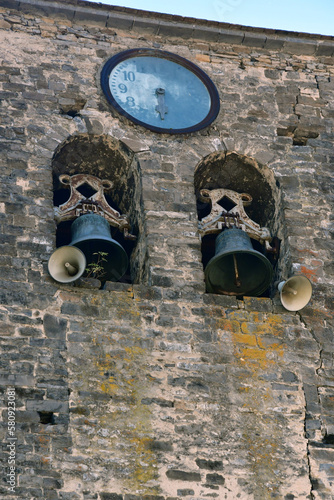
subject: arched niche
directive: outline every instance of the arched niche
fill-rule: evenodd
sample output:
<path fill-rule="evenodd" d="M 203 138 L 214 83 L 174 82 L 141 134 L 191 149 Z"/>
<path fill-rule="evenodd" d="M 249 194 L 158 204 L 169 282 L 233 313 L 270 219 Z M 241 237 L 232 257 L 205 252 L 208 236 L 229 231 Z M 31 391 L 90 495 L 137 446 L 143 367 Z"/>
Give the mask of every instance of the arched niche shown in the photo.
<path fill-rule="evenodd" d="M 143 226 L 141 190 L 141 175 L 139 163 L 134 153 L 122 142 L 108 136 L 82 134 L 70 137 L 59 146 L 54 154 L 52 162 L 54 200 L 54 206 L 58 206 L 66 202 L 71 192 L 60 181 L 60 176 L 64 174 L 71 176 L 78 174 L 90 174 L 102 180 L 106 179 L 112 183 L 112 189 L 104 195 L 110 206 L 129 218 L 131 226 L 131 233 L 137 237 L 136 241 L 127 240 L 121 232 L 116 228 L 111 227 L 112 237 L 120 243 L 126 251 L 129 257 L 129 270 L 121 281 L 132 282 L 140 282 L 145 274 L 144 264 L 145 260 L 145 246 Z M 56 241 L 57 248 L 71 242 L 71 225 L 73 221 L 60 222 L 57 228 Z"/>
<path fill-rule="evenodd" d="M 210 205 L 200 200 L 200 190 L 205 189 L 217 189 L 222 188 L 251 195 L 253 201 L 250 205 L 245 207 L 245 211 L 251 219 L 262 227 L 267 227 L 272 235 L 280 240 L 284 239 L 283 222 L 283 212 L 281 206 L 281 197 L 272 171 L 267 167 L 260 164 L 252 158 L 233 152 L 214 152 L 203 159 L 196 167 L 194 177 L 195 192 L 197 200 L 197 211 L 199 220 L 207 216 L 211 209 Z M 216 233 L 202 237 L 202 259 L 204 268 L 215 253 L 215 245 Z M 252 240 L 253 247 L 260 252 L 263 248 L 258 241 Z M 275 256 L 271 259 L 276 272 L 280 265 Z"/>

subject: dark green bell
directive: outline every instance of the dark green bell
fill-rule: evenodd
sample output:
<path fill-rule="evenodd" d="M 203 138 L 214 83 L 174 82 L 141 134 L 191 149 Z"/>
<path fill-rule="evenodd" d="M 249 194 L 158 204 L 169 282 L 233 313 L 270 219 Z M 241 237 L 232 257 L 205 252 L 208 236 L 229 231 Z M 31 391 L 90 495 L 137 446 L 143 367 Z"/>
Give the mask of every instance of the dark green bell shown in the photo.
<path fill-rule="evenodd" d="M 267 258 L 261 253 L 255 250 L 252 246 L 250 238 L 247 233 L 240 229 L 233 228 L 231 229 L 226 229 L 217 236 L 215 245 L 215 256 L 210 260 L 205 269 L 205 275 L 207 291 L 213 293 L 240 296 L 256 296 L 260 295 L 267 289 L 271 282 L 273 274 L 273 269 L 271 264 Z"/>
<path fill-rule="evenodd" d="M 104 253 L 106 261 L 101 260 L 100 264 L 103 268 L 103 272 L 101 275 L 101 280 L 118 281 L 125 273 L 128 266 L 128 257 L 122 246 L 115 240 L 111 236 L 109 222 L 100 215 L 90 213 L 81 216 L 76 219 L 71 226 L 72 238 L 70 245 L 79 248 L 85 255 L 87 262 L 87 268 L 89 264 L 97 262 L 98 254 Z"/>

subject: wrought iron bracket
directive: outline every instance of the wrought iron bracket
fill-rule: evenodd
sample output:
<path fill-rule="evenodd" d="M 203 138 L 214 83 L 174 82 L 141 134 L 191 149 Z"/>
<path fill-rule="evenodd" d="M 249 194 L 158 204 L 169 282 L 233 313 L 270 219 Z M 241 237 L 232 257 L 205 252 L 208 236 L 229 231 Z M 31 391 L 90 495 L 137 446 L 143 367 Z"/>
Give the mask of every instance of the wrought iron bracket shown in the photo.
<path fill-rule="evenodd" d="M 248 217 L 243 207 L 250 205 L 252 201 L 252 197 L 246 193 L 238 193 L 234 191 L 221 188 L 212 190 L 204 189 L 200 190 L 200 201 L 211 204 L 211 210 L 210 214 L 199 221 L 199 232 L 202 237 L 208 234 L 220 233 L 225 228 L 229 228 L 236 227 L 241 229 L 247 233 L 250 237 L 257 240 L 269 248 L 272 237 L 268 228 L 261 226 Z M 233 208 L 224 208 L 222 202 L 223 198 L 227 200 L 227 204 Z"/>
<path fill-rule="evenodd" d="M 110 206 L 107 201 L 104 194 L 112 188 L 113 183 L 107 179 L 101 180 L 94 176 L 87 174 L 78 174 L 71 176 L 64 174 L 59 177 L 60 182 L 67 188 L 71 190 L 69 199 L 64 203 L 58 207 L 54 207 L 55 219 L 58 224 L 63 221 L 76 219 L 81 215 L 89 213 L 94 213 L 103 217 L 113 226 L 117 228 L 124 233 L 124 239 L 136 240 L 136 235 L 130 234 L 131 227 L 127 216 L 121 214 Z M 87 197 L 80 192 L 79 187 L 87 184 L 91 189 L 93 194 Z"/>

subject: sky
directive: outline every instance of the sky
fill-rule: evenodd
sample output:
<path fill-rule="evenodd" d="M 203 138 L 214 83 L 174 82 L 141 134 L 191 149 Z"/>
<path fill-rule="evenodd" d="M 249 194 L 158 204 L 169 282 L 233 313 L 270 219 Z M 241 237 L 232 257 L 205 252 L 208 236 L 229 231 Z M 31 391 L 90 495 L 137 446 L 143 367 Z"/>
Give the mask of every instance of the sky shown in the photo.
<path fill-rule="evenodd" d="M 99 3 L 151 11 L 197 18 L 263 28 L 276 29 L 334 36 L 334 0 L 159 0 L 89 0 L 95 3 Z"/>

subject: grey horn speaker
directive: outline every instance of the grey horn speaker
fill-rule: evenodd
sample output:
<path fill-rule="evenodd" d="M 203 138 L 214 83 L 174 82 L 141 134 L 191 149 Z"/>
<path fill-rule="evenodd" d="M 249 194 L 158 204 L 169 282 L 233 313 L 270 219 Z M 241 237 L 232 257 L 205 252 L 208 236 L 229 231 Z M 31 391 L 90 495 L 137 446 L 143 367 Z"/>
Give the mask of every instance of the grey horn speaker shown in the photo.
<path fill-rule="evenodd" d="M 86 260 L 85 256 L 81 250 L 72 246 L 63 246 L 54 251 L 48 262 L 48 269 L 51 276 L 58 282 L 65 283 L 73 282 L 82 276 L 86 268 Z"/>
<path fill-rule="evenodd" d="M 312 294 L 312 286 L 310 281 L 305 276 L 301 275 L 297 275 L 290 278 L 286 281 L 279 283 L 278 288 L 280 295 L 281 302 L 285 309 L 292 311 L 297 311 L 303 308 L 307 305 L 311 298 Z"/>

